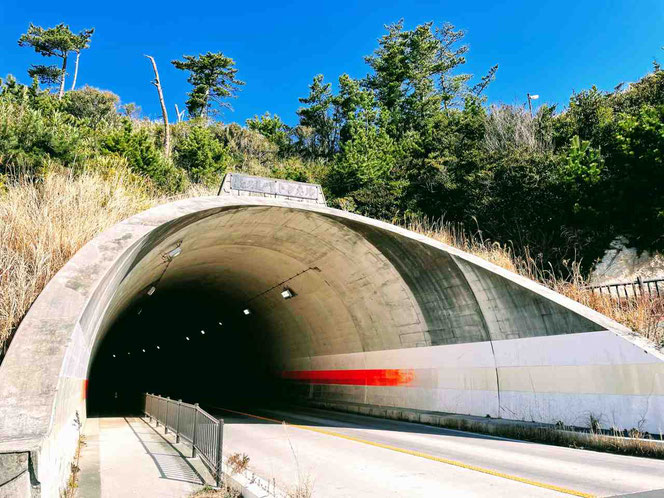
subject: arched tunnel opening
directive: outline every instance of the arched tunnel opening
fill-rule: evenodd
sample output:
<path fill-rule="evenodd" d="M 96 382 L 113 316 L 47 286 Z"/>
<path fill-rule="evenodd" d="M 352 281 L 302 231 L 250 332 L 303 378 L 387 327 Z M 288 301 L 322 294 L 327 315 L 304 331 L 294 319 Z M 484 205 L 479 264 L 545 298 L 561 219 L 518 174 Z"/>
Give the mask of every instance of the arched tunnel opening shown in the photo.
<path fill-rule="evenodd" d="M 87 410 L 92 414 L 140 411 L 142 392 L 151 392 L 187 401 L 221 403 L 225 405 L 270 404 L 286 397 L 309 401 L 322 400 L 500 416 L 499 377 L 494 354 L 495 341 L 601 330 L 598 324 L 483 267 L 403 233 L 352 220 L 311 211 L 272 206 L 233 206 L 191 213 L 159 225 L 130 254 L 105 311 L 95 310 L 102 318 L 88 371 Z"/>
<path fill-rule="evenodd" d="M 125 310 L 110 327 L 96 354 L 90 370 L 88 383 L 87 412 L 89 416 L 104 416 L 140 414 L 143 407 L 142 393 L 155 393 L 188 402 L 214 403 L 229 407 L 270 405 L 277 401 L 275 374 L 271 369 L 269 336 L 256 327 L 254 317 L 242 314 L 241 303 L 219 300 L 213 288 L 180 286 L 176 283 L 171 289 L 165 289 L 133 304 Z"/>

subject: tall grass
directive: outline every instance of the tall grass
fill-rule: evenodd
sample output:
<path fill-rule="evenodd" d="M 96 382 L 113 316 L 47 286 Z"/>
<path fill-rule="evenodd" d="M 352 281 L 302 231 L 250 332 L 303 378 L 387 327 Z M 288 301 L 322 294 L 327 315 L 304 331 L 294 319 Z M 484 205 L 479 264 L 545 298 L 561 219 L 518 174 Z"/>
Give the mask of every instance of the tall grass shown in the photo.
<path fill-rule="evenodd" d="M 172 199 L 160 195 L 141 178 L 128 172 L 122 165 L 98 164 L 95 172 L 83 172 L 75 175 L 71 171 L 56 169 L 39 180 L 22 179 L 4 186 L 0 192 L 0 362 L 4 356 L 10 340 L 21 319 L 49 280 L 83 245 L 107 228 L 120 221 L 152 206 Z M 195 191 L 199 196 L 205 192 Z"/>

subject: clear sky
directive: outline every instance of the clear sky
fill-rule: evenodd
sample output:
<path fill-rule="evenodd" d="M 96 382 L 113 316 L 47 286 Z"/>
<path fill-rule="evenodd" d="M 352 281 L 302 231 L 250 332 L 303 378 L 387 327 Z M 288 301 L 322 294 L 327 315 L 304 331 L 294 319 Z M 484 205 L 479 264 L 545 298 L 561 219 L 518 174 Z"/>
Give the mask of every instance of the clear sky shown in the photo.
<path fill-rule="evenodd" d="M 502 1 L 497 0 L 415 1 L 366 0 L 357 2 L 293 1 L 212 2 L 207 0 L 147 2 L 143 0 L 87 1 L 0 0 L 0 76 L 11 73 L 26 83 L 29 64 L 46 62 L 29 48 L 18 48 L 17 40 L 31 22 L 47 28 L 63 21 L 76 31 L 90 26 L 96 29 L 90 49 L 82 54 L 78 85 L 87 84 L 116 92 L 124 102 L 136 102 L 148 117 L 159 117 L 159 106 L 155 88 L 150 85 L 152 68 L 143 54 L 154 55 L 159 66 L 169 113 L 174 118 L 174 103 L 183 106 L 188 88 L 186 74 L 171 67 L 170 60 L 186 55 L 218 50 L 235 59 L 239 70 L 238 77 L 247 83 L 233 105 L 236 111 L 223 113 L 222 120 L 239 122 L 267 110 L 278 113 L 287 123 L 296 123 L 297 98 L 308 94 L 307 86 L 315 74 L 322 73 L 330 81 L 345 72 L 357 78 L 368 72 L 362 56 L 372 53 L 386 25 L 404 17 L 407 29 L 427 21 L 448 22 L 466 30 L 470 51 L 465 71 L 481 76 L 492 64 L 500 64 L 496 80 L 487 91 L 490 102 L 523 103 L 527 92 L 540 94 L 542 102 L 566 104 L 570 93 L 595 85 L 608 91 L 619 83 L 636 80 L 650 69 L 654 58 L 664 61 L 664 0 L 598 1 Z"/>

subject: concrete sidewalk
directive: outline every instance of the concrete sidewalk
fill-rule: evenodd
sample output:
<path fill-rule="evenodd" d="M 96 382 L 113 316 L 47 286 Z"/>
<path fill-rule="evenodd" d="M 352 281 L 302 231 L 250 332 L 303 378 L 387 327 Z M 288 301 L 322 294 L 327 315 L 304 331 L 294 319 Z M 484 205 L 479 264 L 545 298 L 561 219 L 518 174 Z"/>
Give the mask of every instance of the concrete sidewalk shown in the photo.
<path fill-rule="evenodd" d="M 183 498 L 202 487 L 205 483 L 201 474 L 190 461 L 159 433 L 140 418 L 134 417 L 121 418 L 91 418 L 87 420 L 84 432 L 85 436 L 85 444 L 81 451 L 79 463 L 80 475 L 77 496 L 81 498 L 163 497 Z"/>

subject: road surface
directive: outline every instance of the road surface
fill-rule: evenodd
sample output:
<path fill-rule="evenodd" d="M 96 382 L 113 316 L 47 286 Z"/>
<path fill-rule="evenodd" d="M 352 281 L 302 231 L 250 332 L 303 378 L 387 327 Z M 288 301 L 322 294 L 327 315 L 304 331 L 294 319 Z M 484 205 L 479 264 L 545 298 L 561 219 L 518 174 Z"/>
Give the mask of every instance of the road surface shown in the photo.
<path fill-rule="evenodd" d="M 308 481 L 315 497 L 420 497 L 424 496 L 449 497 L 489 496 L 494 497 L 612 496 L 658 490 L 664 495 L 664 461 L 551 446 L 403 422 L 309 408 L 231 411 L 218 408 L 210 410 L 225 420 L 224 454 L 245 453 L 250 457 L 249 469 L 265 479 L 276 480 L 277 489 L 292 490 Z M 659 496 L 656 492 L 647 496 Z"/>

